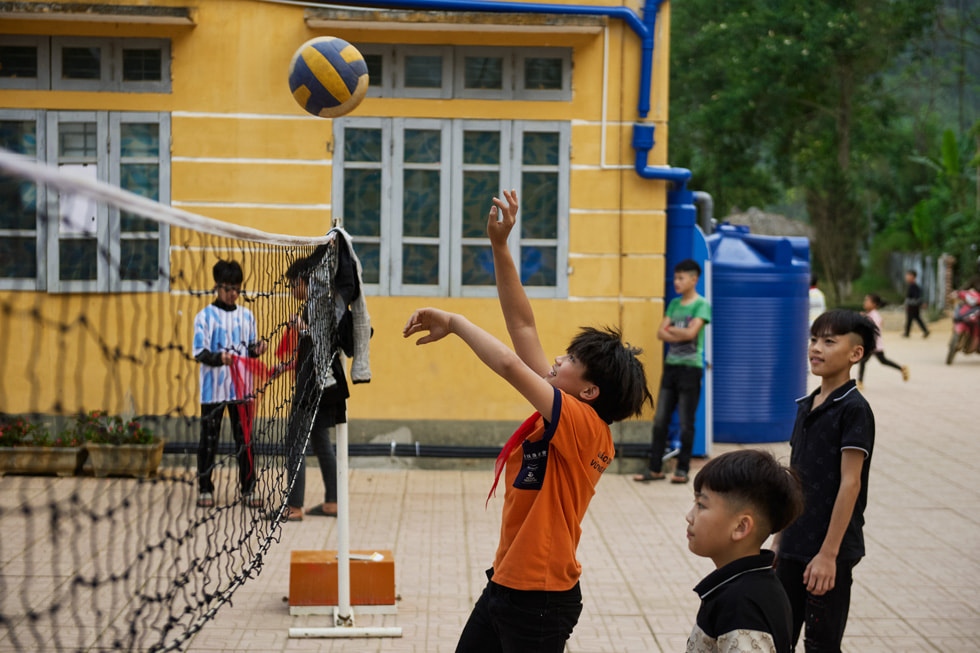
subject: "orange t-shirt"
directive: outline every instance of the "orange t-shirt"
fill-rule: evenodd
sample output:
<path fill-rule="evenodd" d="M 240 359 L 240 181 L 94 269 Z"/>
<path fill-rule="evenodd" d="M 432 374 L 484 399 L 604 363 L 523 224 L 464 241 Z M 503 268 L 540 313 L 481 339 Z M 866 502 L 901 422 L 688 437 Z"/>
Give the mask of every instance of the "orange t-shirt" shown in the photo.
<path fill-rule="evenodd" d="M 563 591 L 573 588 L 582 572 L 575 554 L 581 534 L 581 523 L 602 473 L 613 459 L 614 445 L 609 427 L 588 404 L 556 389 L 551 423 L 546 424 L 540 417 L 524 447 L 516 447 L 507 460 L 504 474 L 506 483 L 500 539 L 493 567 L 493 582 L 517 590 Z M 533 479 L 538 466 L 533 454 L 524 455 L 531 443 L 539 443 L 549 438 L 546 467 L 542 479 Z M 539 481 L 539 489 L 520 489 L 513 486 L 520 473 L 523 480 Z M 531 462 L 529 473 L 524 461 Z"/>

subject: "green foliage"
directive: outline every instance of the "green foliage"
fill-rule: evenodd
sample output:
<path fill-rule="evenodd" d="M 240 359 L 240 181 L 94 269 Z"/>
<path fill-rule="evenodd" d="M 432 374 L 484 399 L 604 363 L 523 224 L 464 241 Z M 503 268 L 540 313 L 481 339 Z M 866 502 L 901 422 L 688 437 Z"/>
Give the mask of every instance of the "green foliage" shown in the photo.
<path fill-rule="evenodd" d="M 127 444 L 152 444 L 155 440 L 152 431 L 134 420 L 125 422 L 120 416 L 110 416 L 102 411 L 93 411 L 89 413 L 76 416 L 74 425 L 71 431 L 79 438 L 87 442 L 102 444 L 122 445 Z"/>
<path fill-rule="evenodd" d="M 19 417 L 5 420 L 0 426 L 0 447 L 77 447 L 81 445 L 81 440 L 69 432 L 64 432 L 52 438 L 48 429 L 42 422 L 34 421 L 28 418 Z"/>

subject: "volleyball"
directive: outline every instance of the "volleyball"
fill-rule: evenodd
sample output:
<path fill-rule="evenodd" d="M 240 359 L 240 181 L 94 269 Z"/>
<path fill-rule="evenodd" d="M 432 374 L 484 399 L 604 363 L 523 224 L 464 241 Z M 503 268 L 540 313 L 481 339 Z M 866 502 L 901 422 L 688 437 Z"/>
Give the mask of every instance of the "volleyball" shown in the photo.
<path fill-rule="evenodd" d="M 326 118 L 342 116 L 354 110 L 367 94 L 369 76 L 366 63 L 361 53 L 350 43 L 336 37 L 317 37 L 303 44 L 293 55 L 289 69 L 289 86 L 294 98 L 301 108 L 313 115 Z"/>

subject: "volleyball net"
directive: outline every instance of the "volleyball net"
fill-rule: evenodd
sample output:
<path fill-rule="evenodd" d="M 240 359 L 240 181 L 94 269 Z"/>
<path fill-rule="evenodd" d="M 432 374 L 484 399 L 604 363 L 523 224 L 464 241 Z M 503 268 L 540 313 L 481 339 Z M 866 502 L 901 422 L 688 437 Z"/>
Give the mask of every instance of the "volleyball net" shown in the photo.
<path fill-rule="evenodd" d="M 197 216 L 98 181 L 81 171 L 71 174 L 0 149 L 0 195 L 6 215 L 36 215 L 38 233 L 55 243 L 38 272 L 0 295 L 0 499 L 0 646 L 21 650 L 181 650 L 239 588 L 261 571 L 265 553 L 276 542 L 299 451 L 305 452 L 311 416 L 289 436 L 296 384 L 296 317 L 305 311 L 320 319 L 310 320 L 317 370 L 330 365 L 337 349 L 335 310 L 329 291 L 334 238 L 309 239 L 277 236 Z M 199 443 L 204 413 L 223 410 L 222 428 L 211 459 L 201 451 L 159 458 L 163 442 Z M 297 297 L 286 269 L 302 258 L 311 289 L 305 303 Z M 243 273 L 241 284 L 213 278 L 217 261 L 236 261 Z M 215 306 L 216 286 L 235 314 L 255 319 L 225 322 L 201 309 L 221 312 L 228 304 Z M 214 340 L 201 342 L 201 324 L 217 319 Z M 6 253 L 23 245 L 7 231 Z"/>

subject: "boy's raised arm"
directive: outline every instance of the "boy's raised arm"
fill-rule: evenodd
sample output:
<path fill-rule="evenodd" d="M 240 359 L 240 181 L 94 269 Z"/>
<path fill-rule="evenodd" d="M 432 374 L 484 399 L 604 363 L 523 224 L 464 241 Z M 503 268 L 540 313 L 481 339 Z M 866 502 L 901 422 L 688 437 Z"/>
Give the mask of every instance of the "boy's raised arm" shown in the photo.
<path fill-rule="evenodd" d="M 516 222 L 518 203 L 516 191 L 505 191 L 503 200 L 495 197 L 488 216 L 487 232 L 492 246 L 495 280 L 503 316 L 516 353 L 524 363 L 542 377 L 547 375 L 551 368 L 540 341 L 532 309 L 520 280 L 519 274 L 507 246 L 507 239 Z"/>

